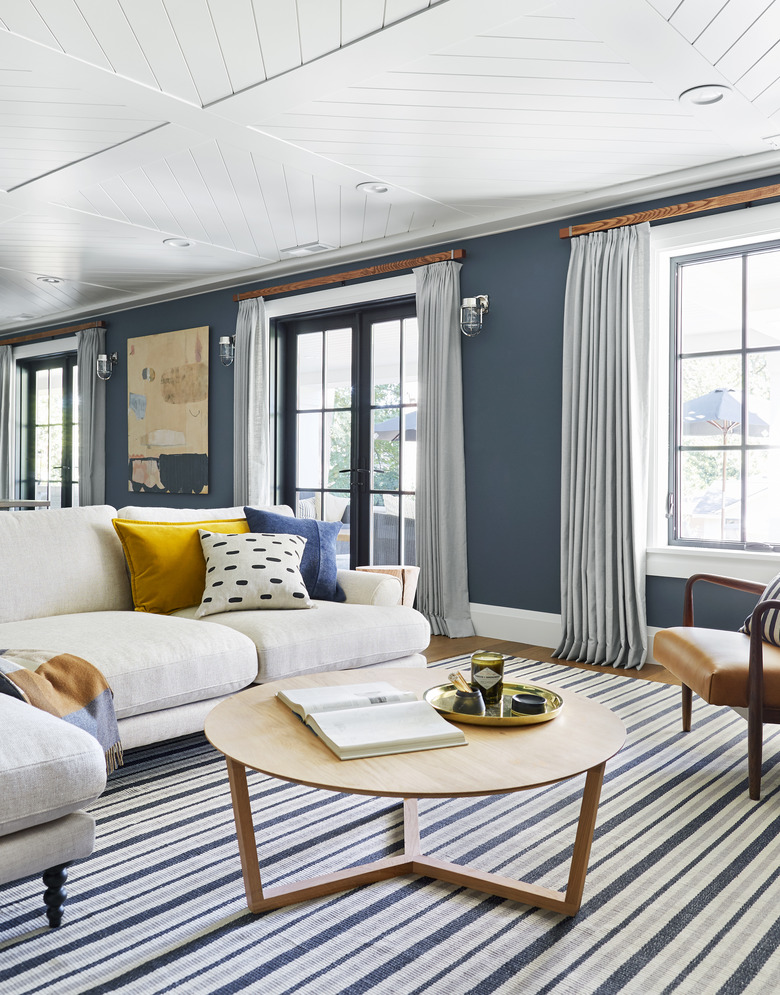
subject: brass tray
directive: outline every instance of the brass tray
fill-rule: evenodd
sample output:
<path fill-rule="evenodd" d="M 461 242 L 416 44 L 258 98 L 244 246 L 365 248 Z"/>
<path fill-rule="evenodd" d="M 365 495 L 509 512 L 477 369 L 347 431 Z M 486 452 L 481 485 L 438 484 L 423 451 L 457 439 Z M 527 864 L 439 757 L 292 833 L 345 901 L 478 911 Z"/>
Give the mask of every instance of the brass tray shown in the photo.
<path fill-rule="evenodd" d="M 501 704 L 489 707 L 485 715 L 475 715 L 453 710 L 456 689 L 453 684 L 449 683 L 429 688 L 422 697 L 448 720 L 468 724 L 494 726 L 511 726 L 537 724 L 555 719 L 563 707 L 563 700 L 557 692 L 539 685 L 504 682 Z M 511 699 L 517 693 L 529 693 L 538 694 L 545 698 L 545 712 L 536 714 L 511 715 Z"/>

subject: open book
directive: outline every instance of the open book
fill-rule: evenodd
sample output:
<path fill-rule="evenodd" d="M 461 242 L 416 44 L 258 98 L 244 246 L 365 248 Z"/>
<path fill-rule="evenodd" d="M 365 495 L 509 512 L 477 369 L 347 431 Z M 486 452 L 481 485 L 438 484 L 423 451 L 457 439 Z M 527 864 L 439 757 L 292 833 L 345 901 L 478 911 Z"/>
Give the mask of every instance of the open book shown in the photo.
<path fill-rule="evenodd" d="M 341 760 L 425 750 L 467 744 L 462 730 L 446 721 L 428 702 L 418 700 L 413 692 L 399 690 L 384 681 L 368 684 L 293 689 L 277 692 L 277 697 L 320 737 Z"/>

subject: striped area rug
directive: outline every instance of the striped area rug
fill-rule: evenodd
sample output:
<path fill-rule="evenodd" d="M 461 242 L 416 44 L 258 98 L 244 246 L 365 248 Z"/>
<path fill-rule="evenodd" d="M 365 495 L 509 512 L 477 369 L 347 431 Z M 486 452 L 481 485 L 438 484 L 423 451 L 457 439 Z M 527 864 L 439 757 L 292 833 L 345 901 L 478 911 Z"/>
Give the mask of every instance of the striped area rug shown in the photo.
<path fill-rule="evenodd" d="M 130 752 L 95 808 L 99 836 L 94 856 L 72 867 L 64 924 L 59 930 L 44 929 L 36 880 L 0 888 L 0 992 L 6 995 L 101 993 L 261 993 L 265 995 L 455 995 L 501 993 L 576 995 L 767 995 L 780 989 L 780 740 L 775 732 L 765 735 L 765 779 L 761 803 L 748 801 L 746 770 L 746 723 L 732 712 L 695 702 L 693 733 L 680 733 L 679 688 L 622 677 L 515 659 L 507 669 L 516 678 L 565 687 L 595 698 L 619 713 L 630 732 L 626 747 L 608 764 L 582 909 L 573 920 L 425 878 L 403 877 L 256 916 L 246 911 L 224 761 L 200 735 Z M 423 850 L 557 889 L 564 889 L 584 778 L 503 797 L 420 802 Z M 341 795 L 287 784 L 253 773 L 250 782 L 265 884 L 314 875 L 400 851 L 402 844 L 400 804 L 394 800 Z M 459 658 L 431 668 L 443 679 Z"/>

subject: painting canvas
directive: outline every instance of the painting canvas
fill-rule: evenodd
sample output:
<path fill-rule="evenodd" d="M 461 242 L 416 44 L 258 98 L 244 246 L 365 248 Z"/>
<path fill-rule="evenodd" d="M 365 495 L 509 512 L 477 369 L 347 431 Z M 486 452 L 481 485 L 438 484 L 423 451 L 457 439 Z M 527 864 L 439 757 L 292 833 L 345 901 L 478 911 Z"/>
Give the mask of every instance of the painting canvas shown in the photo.
<path fill-rule="evenodd" d="M 208 494 L 208 326 L 132 338 L 128 340 L 128 489 L 135 492 Z"/>

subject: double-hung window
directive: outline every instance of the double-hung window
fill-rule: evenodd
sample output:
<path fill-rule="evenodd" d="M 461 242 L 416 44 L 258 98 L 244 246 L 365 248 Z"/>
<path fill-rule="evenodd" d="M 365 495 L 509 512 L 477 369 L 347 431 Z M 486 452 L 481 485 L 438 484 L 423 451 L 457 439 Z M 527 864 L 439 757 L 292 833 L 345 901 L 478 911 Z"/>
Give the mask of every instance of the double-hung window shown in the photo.
<path fill-rule="evenodd" d="M 675 544 L 731 549 L 780 550 L 780 240 L 681 256 L 671 259 L 673 335 L 669 509 L 669 542 Z"/>

